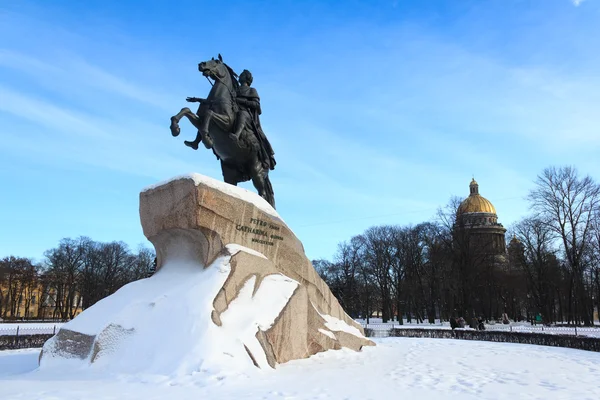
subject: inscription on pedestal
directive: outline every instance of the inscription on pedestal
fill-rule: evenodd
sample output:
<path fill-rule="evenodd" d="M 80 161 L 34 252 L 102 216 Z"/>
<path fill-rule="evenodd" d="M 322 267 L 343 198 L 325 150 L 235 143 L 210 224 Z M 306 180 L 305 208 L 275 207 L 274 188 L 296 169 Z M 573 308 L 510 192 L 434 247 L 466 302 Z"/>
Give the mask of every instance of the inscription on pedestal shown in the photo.
<path fill-rule="evenodd" d="M 255 237 L 250 238 L 252 242 L 273 246 L 274 246 L 276 240 L 283 240 L 283 237 L 277 234 L 280 230 L 280 227 L 272 223 L 254 218 L 250 218 L 249 225 L 236 224 L 236 229 L 243 232 L 248 233 Z"/>

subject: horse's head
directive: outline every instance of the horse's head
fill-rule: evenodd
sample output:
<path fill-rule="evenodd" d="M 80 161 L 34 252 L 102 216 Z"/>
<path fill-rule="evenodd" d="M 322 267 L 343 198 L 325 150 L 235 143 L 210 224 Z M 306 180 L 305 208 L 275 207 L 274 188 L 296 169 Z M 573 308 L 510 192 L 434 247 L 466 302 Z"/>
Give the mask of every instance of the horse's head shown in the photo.
<path fill-rule="evenodd" d="M 221 58 L 220 56 L 216 61 L 214 58 L 210 60 L 198 63 L 198 67 L 199 71 L 205 76 L 209 77 L 213 79 L 221 79 L 227 76 L 228 72 L 226 67 Z"/>

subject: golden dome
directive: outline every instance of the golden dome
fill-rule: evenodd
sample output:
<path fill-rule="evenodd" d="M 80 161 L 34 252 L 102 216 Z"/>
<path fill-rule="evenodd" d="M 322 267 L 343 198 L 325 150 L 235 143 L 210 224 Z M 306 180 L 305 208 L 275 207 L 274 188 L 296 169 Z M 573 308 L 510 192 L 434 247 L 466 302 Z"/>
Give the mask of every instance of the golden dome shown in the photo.
<path fill-rule="evenodd" d="M 491 213 L 496 214 L 495 208 L 490 201 L 479 195 L 471 195 L 463 201 L 459 207 L 459 213 Z"/>
<path fill-rule="evenodd" d="M 496 214 L 496 210 L 490 201 L 478 194 L 478 184 L 473 178 L 470 184 L 470 194 L 460 205 L 458 209 L 458 214 L 469 213 L 489 213 Z"/>

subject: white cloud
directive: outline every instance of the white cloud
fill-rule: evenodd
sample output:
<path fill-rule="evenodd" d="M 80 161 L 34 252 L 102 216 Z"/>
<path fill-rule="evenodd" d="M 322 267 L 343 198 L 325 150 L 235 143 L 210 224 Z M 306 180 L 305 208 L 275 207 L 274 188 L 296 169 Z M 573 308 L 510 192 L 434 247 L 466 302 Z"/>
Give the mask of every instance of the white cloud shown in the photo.
<path fill-rule="evenodd" d="M 51 166 L 68 164 L 75 169 L 80 165 L 88 165 L 161 180 L 184 172 L 209 171 L 212 176 L 220 175 L 220 168 L 210 151 L 199 151 L 194 153 L 183 146 L 181 138 L 172 138 L 166 121 L 164 126 L 153 125 L 144 121 L 141 116 L 114 120 L 93 113 L 82 111 L 28 96 L 0 85 L 0 116 L 4 113 L 0 149 L 27 159 L 42 160 Z M 189 127 L 182 127 L 184 133 L 193 133 Z"/>
<path fill-rule="evenodd" d="M 46 86 L 58 89 L 63 92 L 71 92 L 77 89 L 92 90 L 126 98 L 162 109 L 167 111 L 170 98 L 162 93 L 157 93 L 135 84 L 127 81 L 125 77 L 119 77 L 91 64 L 74 54 L 67 53 L 60 57 L 41 60 L 19 52 L 4 49 L 0 49 L 0 66 L 24 73 Z"/>
<path fill-rule="evenodd" d="M 586 0 L 571 0 L 574 5 L 577 6 L 578 6 Z"/>

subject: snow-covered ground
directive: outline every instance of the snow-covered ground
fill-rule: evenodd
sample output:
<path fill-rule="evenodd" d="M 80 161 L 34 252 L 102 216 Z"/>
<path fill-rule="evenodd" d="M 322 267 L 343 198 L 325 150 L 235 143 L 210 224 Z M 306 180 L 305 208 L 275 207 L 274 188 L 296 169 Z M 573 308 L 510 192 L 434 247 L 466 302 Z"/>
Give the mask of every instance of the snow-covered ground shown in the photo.
<path fill-rule="evenodd" d="M 98 373 L 86 368 L 66 374 L 62 371 L 36 370 L 39 349 L 0 352 L 0 398 L 4 400 L 60 399 L 65 400 L 134 399 L 155 400 L 162 399 L 361 399 L 479 399 L 561 399 L 600 399 L 600 353 L 558 348 L 515 344 L 428 339 L 387 338 L 376 340 L 378 346 L 367 348 L 359 353 L 348 350 L 332 351 L 315 355 L 309 359 L 293 361 L 280 366 L 275 370 L 253 368 L 239 374 L 213 375 L 200 372 L 195 374 L 176 378 L 156 375 L 117 375 L 104 372 Z"/>

